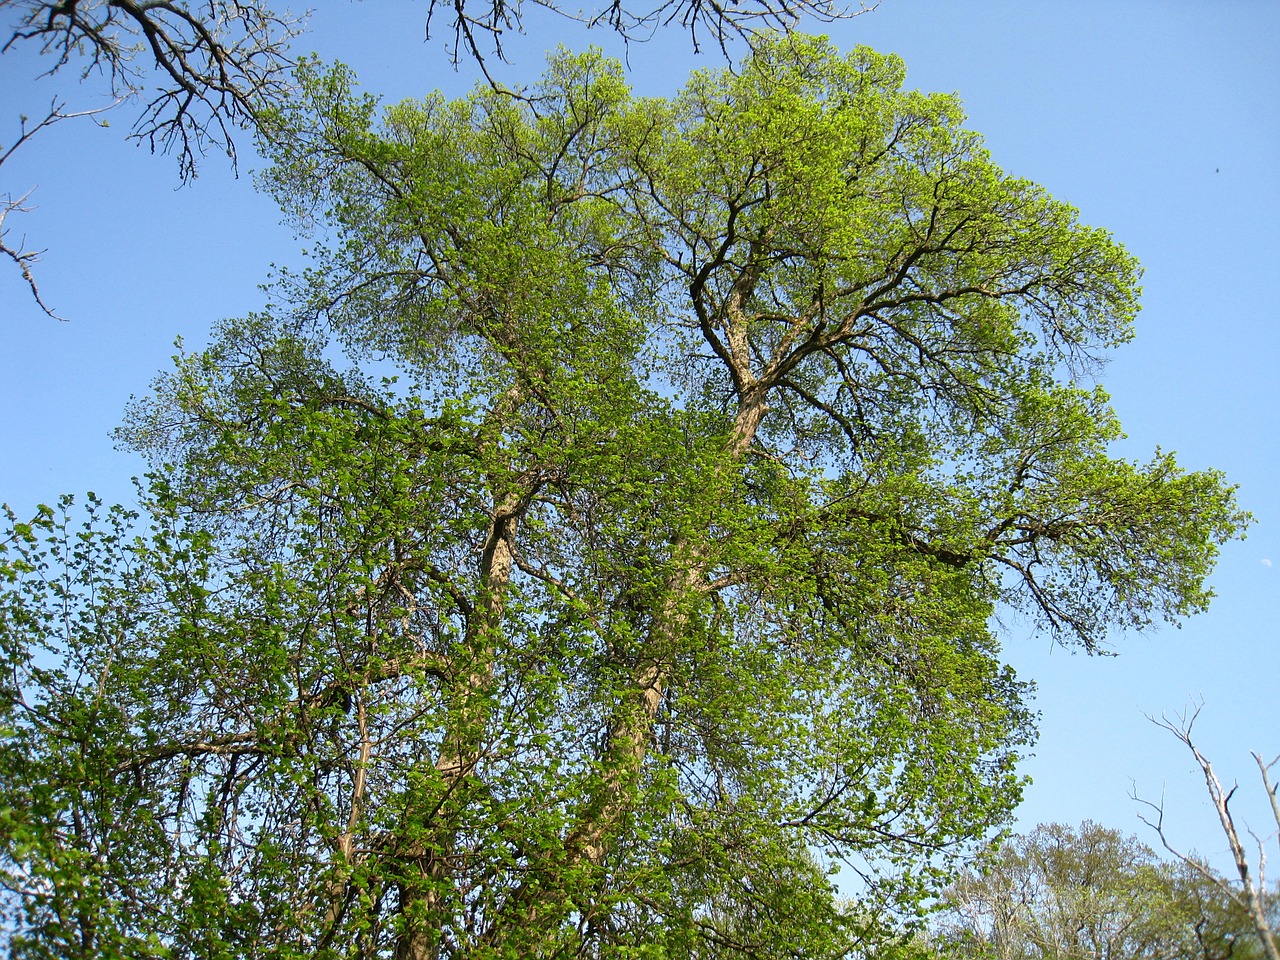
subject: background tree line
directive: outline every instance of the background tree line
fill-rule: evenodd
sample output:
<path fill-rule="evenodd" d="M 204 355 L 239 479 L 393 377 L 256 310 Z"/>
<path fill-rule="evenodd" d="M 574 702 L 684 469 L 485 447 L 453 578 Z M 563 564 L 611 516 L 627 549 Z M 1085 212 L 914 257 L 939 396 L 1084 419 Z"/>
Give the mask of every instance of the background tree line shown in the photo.
<path fill-rule="evenodd" d="M 1238 890 L 1202 861 L 1163 860 L 1138 839 L 1085 820 L 1077 829 L 1059 824 L 1042 825 L 1029 834 L 1014 837 L 962 874 L 942 898 L 942 909 L 931 926 L 930 946 L 941 956 L 1010 960 L 1106 960 L 1110 958 L 1204 960 L 1269 956 L 1254 924 L 1249 907 L 1233 894 Z M 1262 892 L 1262 908 L 1273 919 L 1280 910 L 1280 898 L 1273 887 Z"/>

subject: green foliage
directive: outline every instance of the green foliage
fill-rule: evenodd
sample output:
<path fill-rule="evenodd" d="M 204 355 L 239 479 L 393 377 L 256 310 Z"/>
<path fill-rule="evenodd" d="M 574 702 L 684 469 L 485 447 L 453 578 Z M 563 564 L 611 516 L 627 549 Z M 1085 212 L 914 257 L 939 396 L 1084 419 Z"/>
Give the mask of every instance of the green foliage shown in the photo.
<path fill-rule="evenodd" d="M 1025 687 L 1002 662 L 990 622 L 1000 604 L 1018 604 L 1065 641 L 1096 648 L 1112 625 L 1141 627 L 1199 610 L 1217 545 L 1242 526 L 1231 491 L 1215 473 L 1185 474 L 1164 454 L 1143 466 L 1108 456 L 1118 430 L 1102 391 L 1072 379 L 1130 336 L 1137 266 L 1106 234 L 1077 224 L 1074 211 L 994 167 L 953 98 L 904 92 L 898 60 L 797 37 L 765 41 L 738 71 L 701 72 L 672 100 L 633 100 L 617 65 L 596 54 L 555 56 L 542 83 L 517 98 L 485 89 L 458 103 L 435 98 L 379 109 L 341 68 L 303 67 L 303 97 L 267 119 L 274 162 L 262 182 L 317 240 L 315 270 L 281 279 L 277 307 L 220 326 L 207 350 L 180 356 L 133 411 L 122 438 L 155 457 L 151 538 L 89 527 L 93 556 L 55 555 L 65 573 L 42 572 L 36 527 L 58 537 L 51 515 L 13 534 L 4 640 L 15 677 L 4 765 L 43 764 L 39 776 L 9 777 L 7 809 L 40 809 L 4 842 L 23 950 L 73 956 L 67 918 L 88 917 L 95 951 L 146 944 L 191 957 L 831 957 L 915 949 L 899 936 L 965 855 L 1007 820 L 1020 792 L 1015 762 L 1032 737 Z M 838 900 L 827 863 L 862 876 L 856 906 Z M 74 630 L 57 614 L 64 595 L 91 614 Z M 53 851 L 92 865 L 40 874 Z M 78 837 L 93 837 L 126 830 L 129 850 Z"/>
<path fill-rule="evenodd" d="M 967 870 L 948 891 L 935 923 L 933 946 L 944 956 L 1022 960 L 1087 960 L 1098 957 L 1181 958 L 1188 960 L 1241 960 L 1262 955 L 1253 938 L 1250 916 L 1204 873 L 1188 863 L 1163 861 L 1137 839 L 1086 821 L 1077 830 L 1060 824 L 1043 825 L 1027 835 L 1010 839 L 974 869 Z"/>

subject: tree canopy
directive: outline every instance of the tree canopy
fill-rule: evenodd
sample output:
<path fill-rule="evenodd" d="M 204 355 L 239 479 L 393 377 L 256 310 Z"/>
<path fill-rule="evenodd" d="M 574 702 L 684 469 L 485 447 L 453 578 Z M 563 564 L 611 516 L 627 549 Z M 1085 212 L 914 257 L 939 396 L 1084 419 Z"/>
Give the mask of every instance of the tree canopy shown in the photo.
<path fill-rule="evenodd" d="M 209 148 L 224 152 L 235 165 L 237 131 L 256 131 L 260 114 L 290 97 L 289 71 L 294 62 L 290 45 L 305 28 L 307 17 L 277 12 L 263 0 L 191 2 L 187 0 L 0 0 L 0 55 L 30 45 L 49 58 L 45 77 L 69 68 L 83 79 L 105 77 L 113 103 L 72 111 L 56 96 L 38 120 L 21 113 L 14 140 L 0 144 L 0 168 L 33 134 L 64 120 L 101 114 L 128 100 L 141 104 L 130 137 L 177 157 L 182 181 L 194 180 L 198 164 Z M 695 49 L 708 40 L 726 54 L 729 42 L 772 30 L 791 30 L 802 15 L 823 22 L 860 15 L 877 4 L 845 5 L 834 0 L 754 0 L 726 5 L 705 0 L 657 0 L 650 4 L 611 0 L 592 9 L 572 9 L 553 0 L 538 0 L 532 6 L 578 22 L 611 31 L 627 42 L 650 40 L 658 29 L 675 24 L 687 31 Z M 426 33 L 441 14 L 452 31 L 452 62 L 473 61 L 492 85 L 499 86 L 486 63 L 489 56 L 504 59 L 503 33 L 523 32 L 525 12 L 520 3 L 495 0 L 480 8 L 460 0 L 444 4 L 431 0 L 426 7 Z M 6 190 L 0 199 L 0 254 L 17 267 L 39 309 L 52 318 L 61 319 L 44 301 L 32 269 L 43 253 L 13 239 L 6 218 L 30 212 L 31 187 L 24 194 Z"/>
<path fill-rule="evenodd" d="M 1218 473 L 1182 471 L 1167 452 L 1135 464 L 1108 452 L 1121 429 L 1092 373 L 1131 333 L 1139 267 L 1115 241 L 1039 188 L 998 169 L 952 97 L 904 91 L 902 62 L 861 48 L 845 56 L 821 39 L 773 37 L 734 70 L 701 71 L 672 99 L 632 98 L 619 65 L 595 54 L 556 54 L 541 82 L 514 95 L 485 87 L 459 102 L 433 97 L 382 108 L 341 68 L 304 64 L 300 96 L 264 117 L 265 186 L 316 240 L 314 270 L 282 277 L 263 313 L 221 324 L 209 348 L 180 356 L 132 411 L 121 438 L 154 457 L 146 537 L 118 512 L 79 528 L 60 510 L 14 525 L 6 545 L 0 624 L 9 669 L 2 808 L 39 811 L 0 830 L 15 952 L 42 955 L 517 957 L 839 957 L 879 944 L 1011 811 L 1021 788 L 1014 764 L 1032 736 L 1026 688 L 1000 660 L 995 615 L 1016 610 L 1066 643 L 1102 650 L 1109 629 L 1178 619 L 1203 608 L 1216 547 L 1245 522 Z M 857 906 L 842 903 L 825 870 L 842 862 L 863 877 Z"/>

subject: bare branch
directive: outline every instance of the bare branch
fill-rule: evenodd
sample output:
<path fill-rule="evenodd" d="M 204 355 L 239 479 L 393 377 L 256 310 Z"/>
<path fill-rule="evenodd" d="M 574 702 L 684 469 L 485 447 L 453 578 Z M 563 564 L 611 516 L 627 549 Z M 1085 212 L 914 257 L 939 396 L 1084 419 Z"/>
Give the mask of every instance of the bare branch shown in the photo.
<path fill-rule="evenodd" d="M 1265 854 L 1259 841 L 1260 854 L 1258 870 L 1259 882 L 1255 884 L 1249 861 L 1229 805 L 1239 785 L 1225 789 L 1209 761 L 1192 740 L 1192 728 L 1203 706 L 1201 702 L 1189 715 L 1185 711 L 1174 721 L 1163 715 L 1158 719 L 1147 717 L 1155 725 L 1166 730 L 1187 747 L 1203 773 L 1207 789 L 1232 853 L 1240 883 L 1239 889 L 1215 874 L 1197 860 L 1175 848 L 1168 839 L 1163 826 L 1164 816 L 1163 801 L 1158 805 L 1134 795 L 1134 799 L 1157 812 L 1155 822 L 1140 814 L 1140 819 L 1155 830 L 1165 849 L 1214 883 L 1248 912 L 1268 960 L 1280 960 L 1280 947 L 1270 926 L 1262 893 L 1265 888 Z M 1267 773 L 1270 764 L 1264 766 L 1258 755 L 1254 754 L 1260 768 L 1275 811 L 1276 798 Z"/>
<path fill-rule="evenodd" d="M 122 97 L 105 106 L 81 111 L 65 112 L 65 101 L 60 101 L 55 98 L 43 118 L 33 126 L 29 126 L 29 118 L 24 115 L 20 116 L 20 132 L 14 143 L 0 154 L 0 165 L 4 164 L 18 149 L 39 131 L 60 121 L 100 115 L 114 108 L 124 101 Z"/>
<path fill-rule="evenodd" d="M 10 195 L 0 201 L 0 253 L 12 260 L 18 267 L 37 305 L 49 317 L 58 320 L 66 319 L 57 315 L 44 301 L 31 268 L 39 259 L 43 251 L 27 250 L 25 236 L 14 246 L 7 242 L 8 230 L 5 225 L 5 221 L 9 214 L 14 212 L 23 213 L 30 212 L 33 208 L 25 204 L 32 192 L 30 191 L 14 200 Z"/>
<path fill-rule="evenodd" d="M 29 213 L 35 208 L 27 204 L 36 187 L 32 187 L 15 199 L 11 193 L 4 194 L 0 201 L 0 253 L 12 260 L 20 271 L 36 303 L 45 314 L 54 319 L 63 320 L 44 302 L 32 268 L 45 251 L 27 249 L 25 236 L 14 245 L 6 239 L 9 232 L 4 223 L 11 213 Z M 40 131 L 62 121 L 100 115 L 116 107 L 122 100 L 118 97 L 113 103 L 98 108 L 80 111 L 66 112 L 64 102 L 54 99 L 43 117 L 33 125 L 25 114 L 19 117 L 19 135 L 0 155 L 0 166 L 11 159 L 15 152 Z"/>
<path fill-rule="evenodd" d="M 751 41 L 765 32 L 791 30 L 805 16 L 822 23 L 855 17 L 876 10 L 880 1 L 859 0 L 855 6 L 836 0 L 728 0 L 651 0 L 651 7 L 634 7 L 621 0 L 611 0 L 592 10 L 575 10 L 554 0 L 533 0 L 535 5 L 588 28 L 605 28 L 616 32 L 626 44 L 647 42 L 661 29 L 676 25 L 689 32 L 695 52 L 701 52 L 704 35 L 725 55 L 734 40 Z M 504 59 L 503 34 L 524 30 L 520 4 L 501 0 L 488 0 L 480 10 L 468 9 L 466 0 L 431 0 L 428 12 L 428 35 L 435 12 L 440 8 L 452 15 L 452 59 L 455 64 L 467 56 L 475 60 L 489 82 L 495 86 L 484 61 L 483 50 L 488 47 L 500 60 Z"/>
<path fill-rule="evenodd" d="M 4 1 L 0 5 L 20 8 L 19 20 L 0 50 L 4 53 L 27 40 L 53 59 L 52 74 L 75 62 L 82 79 L 95 72 L 106 76 L 116 100 L 141 97 L 144 105 L 130 137 L 148 142 L 152 150 L 177 153 L 182 180 L 194 178 L 198 159 L 212 146 L 226 153 L 234 164 L 237 155 L 231 131 L 254 129 L 263 108 L 277 101 L 290 90 L 288 44 L 303 28 L 303 20 L 275 14 L 260 3 L 211 0 L 201 8 L 176 0 L 107 0 L 103 2 L 53 2 L 49 0 Z"/>
<path fill-rule="evenodd" d="M 1280 799 L 1277 795 L 1277 790 L 1280 784 L 1273 784 L 1270 779 L 1270 769 L 1280 763 L 1280 754 L 1268 763 L 1264 763 L 1262 756 L 1256 752 L 1252 754 L 1259 769 L 1260 775 L 1264 785 L 1278 831 L 1280 831 Z"/>

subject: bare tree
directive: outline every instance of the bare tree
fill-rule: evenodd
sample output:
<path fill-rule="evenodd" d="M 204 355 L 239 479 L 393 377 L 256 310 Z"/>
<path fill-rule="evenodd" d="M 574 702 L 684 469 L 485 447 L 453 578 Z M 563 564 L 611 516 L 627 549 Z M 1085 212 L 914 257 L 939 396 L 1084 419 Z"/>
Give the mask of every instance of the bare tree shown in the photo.
<path fill-rule="evenodd" d="M 1229 845 L 1239 879 L 1238 887 L 1210 871 L 1202 862 L 1172 846 L 1165 829 L 1163 802 L 1157 803 L 1133 796 L 1152 812 L 1151 816 L 1140 814 L 1140 818 L 1157 833 L 1164 847 L 1171 853 L 1215 883 L 1248 913 L 1268 960 L 1280 960 L 1280 947 L 1267 915 L 1266 890 L 1266 842 L 1280 836 L 1280 801 L 1277 797 L 1277 785 L 1272 782 L 1270 772 L 1280 761 L 1280 755 L 1268 762 L 1258 753 L 1252 753 L 1269 800 L 1278 832 L 1262 839 L 1246 825 L 1246 830 L 1258 849 L 1255 881 L 1250 860 L 1230 805 L 1239 785 L 1235 783 L 1228 789 L 1222 784 L 1209 760 L 1196 745 L 1192 738 L 1194 724 L 1202 708 L 1202 704 L 1189 713 L 1185 712 L 1173 721 L 1163 714 L 1159 720 L 1149 717 L 1153 723 L 1166 730 L 1187 747 L 1203 773 L 1208 792 Z"/>

